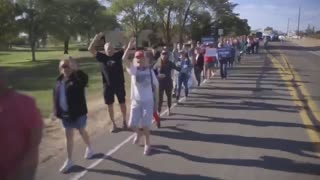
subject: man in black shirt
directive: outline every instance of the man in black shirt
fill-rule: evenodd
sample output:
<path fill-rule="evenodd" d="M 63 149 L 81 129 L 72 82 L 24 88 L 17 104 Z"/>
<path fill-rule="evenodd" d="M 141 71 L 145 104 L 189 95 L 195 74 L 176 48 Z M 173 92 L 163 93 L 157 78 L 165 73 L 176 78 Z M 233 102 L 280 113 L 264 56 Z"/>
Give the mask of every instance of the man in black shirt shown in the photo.
<path fill-rule="evenodd" d="M 126 117 L 126 112 L 125 95 L 126 97 L 124 75 L 122 63 L 122 57 L 125 51 L 121 50 L 115 53 L 114 48 L 110 42 L 105 43 L 104 47 L 104 51 L 100 52 L 95 49 L 96 46 L 99 40 L 104 37 L 104 33 L 100 33 L 95 36 L 88 49 L 95 57 L 97 61 L 101 63 L 101 69 L 103 82 L 104 92 L 103 91 L 105 103 L 108 105 L 109 115 L 111 120 L 113 124 L 111 131 L 112 132 L 116 131 L 117 127 L 114 120 L 114 112 L 113 107 L 114 101 L 114 97 L 116 94 L 122 112 L 123 118 L 123 128 L 125 129 L 127 128 Z"/>

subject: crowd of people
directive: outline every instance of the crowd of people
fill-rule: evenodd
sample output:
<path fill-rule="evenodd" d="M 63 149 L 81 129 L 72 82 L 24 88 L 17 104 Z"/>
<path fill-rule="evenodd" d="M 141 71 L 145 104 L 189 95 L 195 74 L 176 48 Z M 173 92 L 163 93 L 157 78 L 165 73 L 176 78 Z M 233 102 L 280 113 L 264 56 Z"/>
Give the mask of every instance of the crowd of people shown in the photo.
<path fill-rule="evenodd" d="M 151 149 L 150 130 L 154 120 L 157 127 L 161 128 L 161 121 L 159 115 L 162 111 L 164 97 L 165 93 L 167 98 L 168 115 L 171 116 L 172 97 L 179 103 L 184 88 L 184 96 L 188 97 L 190 89 L 193 85 L 199 86 L 203 80 L 212 78 L 220 67 L 220 74 L 222 79 L 227 79 L 227 69 L 233 67 L 236 60 L 240 64 L 242 54 L 259 53 L 259 40 L 250 36 L 245 36 L 221 39 L 216 42 L 194 42 L 182 44 L 178 43 L 172 47 L 165 46 L 161 47 L 157 46 L 150 48 L 137 48 L 133 37 L 125 48 L 117 51 L 110 42 L 106 42 L 102 51 L 98 51 L 96 47 L 101 39 L 106 39 L 103 33 L 99 33 L 93 39 L 88 49 L 100 64 L 103 87 L 103 96 L 112 124 L 111 133 L 119 130 L 116 124 L 114 114 L 114 104 L 116 95 L 122 114 L 122 128 L 134 130 L 135 136 L 132 144 L 138 144 L 144 136 L 144 154 L 148 155 Z M 0 129 L 2 146 L 6 152 L 11 152 L 0 164 L 0 170 L 5 169 L 4 174 L 0 175 L 6 179 L 19 179 L 19 177 L 33 177 L 37 164 L 39 147 L 43 125 L 40 113 L 32 99 L 11 89 L 6 85 L 3 71 L 0 67 L 0 115 L 2 119 Z M 94 153 L 86 128 L 88 111 L 85 92 L 89 82 L 89 75 L 82 71 L 75 60 L 71 58 L 61 60 L 59 67 L 60 74 L 57 78 L 53 93 L 54 115 L 61 120 L 62 124 L 65 129 L 67 158 L 59 171 L 66 172 L 74 165 L 72 155 L 74 130 L 78 131 L 87 147 L 84 157 L 90 160 Z M 127 122 L 126 98 L 124 68 L 131 77 L 131 84 L 129 118 Z M 19 132 L 24 134 L 23 139 L 19 138 L 17 133 L 12 134 L 11 127 L 19 124 Z M 15 113 L 11 113 L 10 109 L 15 109 Z"/>

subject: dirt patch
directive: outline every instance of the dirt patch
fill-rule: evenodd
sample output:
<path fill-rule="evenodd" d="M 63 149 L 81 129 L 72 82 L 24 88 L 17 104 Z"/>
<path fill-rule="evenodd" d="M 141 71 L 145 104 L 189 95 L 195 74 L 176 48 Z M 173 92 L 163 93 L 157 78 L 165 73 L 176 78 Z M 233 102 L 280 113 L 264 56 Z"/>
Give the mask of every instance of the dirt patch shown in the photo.
<path fill-rule="evenodd" d="M 42 142 L 40 146 L 40 164 L 45 163 L 51 160 L 64 150 L 65 152 L 65 137 L 64 130 L 61 124 L 61 121 L 59 120 L 52 121 L 48 119 L 46 119 L 45 129 L 44 130 Z M 102 97 L 99 99 L 93 99 L 89 100 L 88 105 L 89 110 L 87 128 L 88 134 L 92 137 L 103 132 L 108 132 L 111 127 L 111 122 L 108 114 L 106 105 L 105 105 Z M 115 118 L 118 125 L 122 125 L 122 115 L 119 107 L 116 103 L 114 108 L 115 112 Z M 75 132 L 75 142 L 81 137 Z M 127 105 L 131 104 L 127 101 Z"/>

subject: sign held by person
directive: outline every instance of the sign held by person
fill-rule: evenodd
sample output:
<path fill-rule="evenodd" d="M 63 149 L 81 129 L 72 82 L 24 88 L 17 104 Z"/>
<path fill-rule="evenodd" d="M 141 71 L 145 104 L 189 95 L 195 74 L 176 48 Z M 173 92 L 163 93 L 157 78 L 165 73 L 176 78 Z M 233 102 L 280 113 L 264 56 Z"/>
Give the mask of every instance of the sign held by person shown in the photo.
<path fill-rule="evenodd" d="M 217 55 L 217 49 L 215 48 L 206 48 L 206 52 L 205 50 L 206 54 L 205 55 L 209 57 L 213 57 Z"/>

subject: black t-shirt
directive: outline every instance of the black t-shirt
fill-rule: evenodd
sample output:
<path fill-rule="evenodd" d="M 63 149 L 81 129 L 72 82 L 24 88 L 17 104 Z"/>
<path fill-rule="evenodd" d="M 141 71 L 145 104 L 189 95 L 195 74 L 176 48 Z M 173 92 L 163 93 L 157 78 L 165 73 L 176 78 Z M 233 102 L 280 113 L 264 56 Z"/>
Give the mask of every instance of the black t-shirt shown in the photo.
<path fill-rule="evenodd" d="M 104 85 L 113 86 L 119 86 L 123 85 L 125 81 L 124 78 L 124 74 L 122 62 L 122 58 L 124 53 L 124 51 L 122 50 L 115 53 L 111 56 L 107 56 L 107 55 L 103 53 L 97 52 L 96 59 L 100 62 L 102 66 L 101 67 L 103 81 Z"/>

